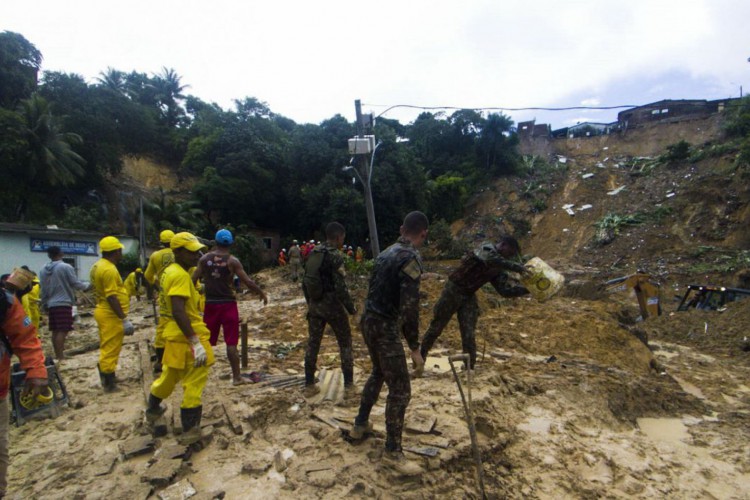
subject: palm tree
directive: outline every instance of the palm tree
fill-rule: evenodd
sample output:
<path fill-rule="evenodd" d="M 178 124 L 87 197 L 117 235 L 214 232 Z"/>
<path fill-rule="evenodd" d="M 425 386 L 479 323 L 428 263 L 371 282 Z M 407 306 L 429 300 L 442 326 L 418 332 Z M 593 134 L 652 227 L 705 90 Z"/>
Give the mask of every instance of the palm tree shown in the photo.
<path fill-rule="evenodd" d="M 50 111 L 47 101 L 42 97 L 35 94 L 31 98 L 21 101 L 19 110 L 25 121 L 25 128 L 24 133 L 28 142 L 27 165 L 27 174 L 30 179 L 41 179 L 51 186 L 69 186 L 85 174 L 84 168 L 86 161 L 72 149 L 70 145 L 77 145 L 82 143 L 82 138 L 74 133 L 68 133 L 61 131 Z"/>
<path fill-rule="evenodd" d="M 174 69 L 163 67 L 161 73 L 153 76 L 153 83 L 156 88 L 156 95 L 167 123 L 171 127 L 177 125 L 180 115 L 185 114 L 177 102 L 184 100 L 185 96 L 182 92 L 190 86 L 181 84 L 181 78 Z"/>
<path fill-rule="evenodd" d="M 126 84 L 125 73 L 110 67 L 108 67 L 106 71 L 100 72 L 100 76 L 96 78 L 101 85 L 123 95 L 126 95 Z"/>

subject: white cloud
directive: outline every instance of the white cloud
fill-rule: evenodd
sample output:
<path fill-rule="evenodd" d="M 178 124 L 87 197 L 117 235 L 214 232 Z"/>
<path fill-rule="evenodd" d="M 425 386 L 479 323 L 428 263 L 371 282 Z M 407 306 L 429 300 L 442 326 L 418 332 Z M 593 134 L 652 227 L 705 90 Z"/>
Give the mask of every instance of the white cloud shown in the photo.
<path fill-rule="evenodd" d="M 90 79 L 108 67 L 157 73 L 163 65 L 174 68 L 196 96 L 228 107 L 233 99 L 251 95 L 269 103 L 273 110 L 296 120 L 318 122 L 339 112 L 353 120 L 353 100 L 360 97 L 365 103 L 469 106 L 562 106 L 595 99 L 602 105 L 620 104 L 621 96 L 612 93 L 624 79 L 647 78 L 656 86 L 660 75 L 687 75 L 695 82 L 711 82 L 704 92 L 727 92 L 743 83 L 750 89 L 750 31 L 745 27 L 750 16 L 750 3 L 730 0 L 607 0 L 499 2 L 495 0 L 460 2 L 384 0 L 368 4 L 341 0 L 268 2 L 134 0 L 125 4 L 79 0 L 74 10 L 65 2 L 5 0 L 0 28 L 20 32 L 36 45 L 45 56 L 45 68 L 79 73 Z M 392 111 L 387 116 L 409 121 L 416 112 Z"/>

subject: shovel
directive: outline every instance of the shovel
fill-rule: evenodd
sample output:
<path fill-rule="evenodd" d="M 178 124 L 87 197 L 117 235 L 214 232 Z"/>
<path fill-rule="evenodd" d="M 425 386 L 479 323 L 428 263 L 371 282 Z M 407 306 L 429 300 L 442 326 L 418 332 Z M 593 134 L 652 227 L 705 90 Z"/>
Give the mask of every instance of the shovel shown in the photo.
<path fill-rule="evenodd" d="M 483 477 L 483 471 L 480 452 L 478 446 L 472 409 L 471 390 L 471 371 L 468 367 L 470 366 L 470 358 L 468 353 L 450 355 L 448 359 L 455 379 L 458 387 L 466 415 L 471 440 L 471 444 L 475 462 L 478 482 L 482 495 L 483 499 L 487 498 L 485 491 Z M 467 383 L 468 403 L 463 390 L 458 374 L 454 365 L 454 361 L 463 361 L 465 367 L 467 367 Z"/>

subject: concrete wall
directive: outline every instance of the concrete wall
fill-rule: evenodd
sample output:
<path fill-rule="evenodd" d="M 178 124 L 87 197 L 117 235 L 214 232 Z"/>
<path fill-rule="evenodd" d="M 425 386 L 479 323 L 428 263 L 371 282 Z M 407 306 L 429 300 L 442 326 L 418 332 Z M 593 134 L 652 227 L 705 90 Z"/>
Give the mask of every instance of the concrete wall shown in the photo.
<path fill-rule="evenodd" d="M 97 251 L 99 253 L 98 242 L 101 237 L 91 236 L 76 236 L 42 234 L 36 235 L 27 233 L 5 232 L 0 232 L 0 274 L 10 273 L 14 268 L 25 265 L 38 274 L 49 260 L 46 251 L 31 251 L 31 240 L 36 239 L 51 240 L 57 238 L 69 241 L 94 241 L 97 245 Z M 88 281 L 91 267 L 100 258 L 100 254 L 96 256 L 90 255 L 81 255 L 65 254 L 65 260 L 76 268 L 78 278 L 83 281 Z M 123 253 L 138 252 L 138 241 L 128 237 L 118 237 L 124 246 Z M 72 258 L 74 262 L 67 261 Z"/>

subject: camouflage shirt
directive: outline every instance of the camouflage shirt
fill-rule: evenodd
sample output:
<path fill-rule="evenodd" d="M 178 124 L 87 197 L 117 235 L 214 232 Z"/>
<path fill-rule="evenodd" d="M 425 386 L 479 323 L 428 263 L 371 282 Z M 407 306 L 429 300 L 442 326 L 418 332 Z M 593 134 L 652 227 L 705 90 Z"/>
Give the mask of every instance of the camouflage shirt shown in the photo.
<path fill-rule="evenodd" d="M 411 350 L 419 348 L 419 294 L 420 280 L 423 268 L 420 255 L 416 248 L 406 239 L 400 239 L 381 253 L 376 260 L 369 284 L 369 289 L 365 309 L 393 321 L 400 321 L 402 333 Z"/>
<path fill-rule="evenodd" d="M 507 284 L 507 271 L 522 273 L 525 268 L 520 264 L 506 259 L 498 253 L 493 243 L 485 243 L 473 252 L 464 256 L 458 268 L 449 275 L 449 279 L 464 294 L 469 295 L 475 292 L 486 283 L 491 283 L 500 294 L 506 296 L 515 296 L 524 294 L 519 290 L 517 294 L 510 290 Z"/>

